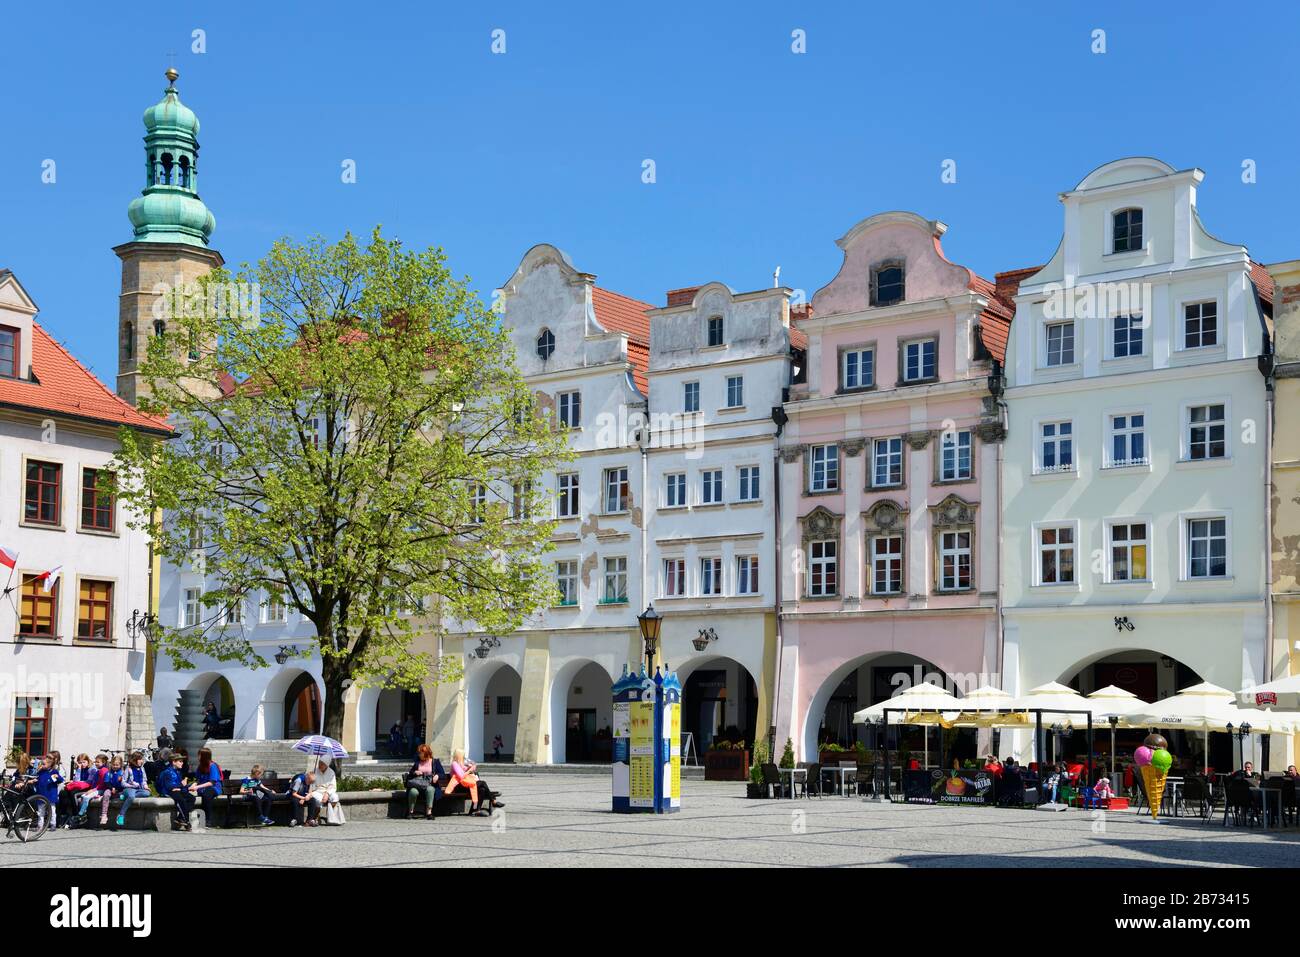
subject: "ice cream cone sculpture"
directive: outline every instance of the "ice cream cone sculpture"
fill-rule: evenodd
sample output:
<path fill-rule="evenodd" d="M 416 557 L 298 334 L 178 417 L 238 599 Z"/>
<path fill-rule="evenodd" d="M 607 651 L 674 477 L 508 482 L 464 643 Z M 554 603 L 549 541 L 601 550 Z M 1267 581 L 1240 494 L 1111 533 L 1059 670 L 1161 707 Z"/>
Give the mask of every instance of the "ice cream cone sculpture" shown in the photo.
<path fill-rule="evenodd" d="M 1152 819 L 1157 821 L 1169 770 L 1173 763 L 1173 759 L 1167 748 L 1167 740 L 1159 734 L 1151 734 L 1145 740 L 1143 745 L 1135 750 L 1134 759 L 1142 778 Z"/>
<path fill-rule="evenodd" d="M 1167 779 L 1167 774 L 1151 764 L 1139 768 L 1142 775 L 1144 786 L 1148 799 L 1151 817 L 1157 819 Z"/>

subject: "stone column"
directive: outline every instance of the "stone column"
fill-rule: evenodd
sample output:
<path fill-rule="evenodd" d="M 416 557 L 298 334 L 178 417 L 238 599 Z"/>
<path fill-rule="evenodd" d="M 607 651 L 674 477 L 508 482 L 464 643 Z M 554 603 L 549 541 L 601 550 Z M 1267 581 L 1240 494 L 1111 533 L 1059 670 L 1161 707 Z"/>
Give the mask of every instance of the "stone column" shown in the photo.
<path fill-rule="evenodd" d="M 549 732 L 549 636 L 544 634 L 529 634 L 526 639 L 522 669 L 519 713 L 517 719 L 514 763 L 547 763 L 549 759 L 547 736 Z"/>

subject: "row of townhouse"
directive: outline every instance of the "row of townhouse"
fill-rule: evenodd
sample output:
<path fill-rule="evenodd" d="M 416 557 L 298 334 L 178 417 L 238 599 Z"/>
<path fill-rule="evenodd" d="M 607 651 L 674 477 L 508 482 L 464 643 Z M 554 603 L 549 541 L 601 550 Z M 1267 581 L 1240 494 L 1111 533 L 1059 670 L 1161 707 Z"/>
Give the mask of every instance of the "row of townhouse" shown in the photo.
<path fill-rule="evenodd" d="M 556 604 L 509 636 L 426 632 L 427 651 L 465 660 L 463 680 L 413 691 L 351 689 L 345 744 L 367 752 L 393 723 L 415 726 L 439 749 L 486 754 L 497 735 L 517 762 L 598 761 L 609 757 L 610 683 L 642 654 L 636 616 L 651 603 L 665 618 L 657 663 L 676 671 L 684 686 L 683 724 L 697 753 L 717 740 L 791 740 L 800 758 L 868 736 L 851 715 L 918 680 L 942 680 L 959 691 L 990 683 L 1014 694 L 1053 680 L 1087 691 L 1114 683 L 1150 701 L 1202 680 L 1233 689 L 1281 675 L 1293 665 L 1285 630 L 1273 627 L 1270 548 L 1295 537 L 1269 536 L 1273 395 L 1272 277 L 1242 247 L 1209 236 L 1195 208 L 1202 173 L 1139 157 L 1104 165 L 1062 196 L 1063 240 L 1046 265 L 981 277 L 943 256 L 944 224 L 900 211 L 867 217 L 840 239 L 840 272 L 805 305 L 783 286 L 738 293 L 718 282 L 669 291 L 661 308 L 603 289 L 550 244 L 532 247 L 500 290 L 503 313 L 524 378 L 569 437 L 574 461 L 542 480 L 554 497 Z M 202 688 L 244 738 L 289 736 L 320 721 L 319 661 L 292 655 L 277 667 L 252 671 L 208 661 L 192 672 L 158 671 L 154 712 L 164 724 L 182 687 Z M 263 604 L 245 631 L 265 652 L 304 650 L 310 626 Z M 161 613 L 182 622 L 204 584 L 193 569 L 165 569 Z"/>

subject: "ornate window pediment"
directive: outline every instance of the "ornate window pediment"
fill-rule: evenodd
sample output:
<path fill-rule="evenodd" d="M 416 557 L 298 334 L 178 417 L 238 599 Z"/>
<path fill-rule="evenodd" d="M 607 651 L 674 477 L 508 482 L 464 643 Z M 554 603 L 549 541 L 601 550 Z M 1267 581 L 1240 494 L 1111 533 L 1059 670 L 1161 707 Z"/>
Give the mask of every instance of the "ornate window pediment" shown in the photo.
<path fill-rule="evenodd" d="M 976 516 L 977 504 L 968 502 L 955 494 L 950 494 L 939 503 L 931 507 L 932 521 L 935 528 L 953 528 L 974 525 Z"/>
<path fill-rule="evenodd" d="M 824 507 L 818 506 L 801 519 L 803 542 L 807 542 L 819 540 L 836 539 L 840 538 L 843 517 L 833 513 Z"/>
<path fill-rule="evenodd" d="M 905 507 L 894 501 L 886 499 L 877 502 L 865 512 L 866 530 L 869 535 L 888 534 L 902 534 L 906 529 L 906 518 L 908 511 Z"/>

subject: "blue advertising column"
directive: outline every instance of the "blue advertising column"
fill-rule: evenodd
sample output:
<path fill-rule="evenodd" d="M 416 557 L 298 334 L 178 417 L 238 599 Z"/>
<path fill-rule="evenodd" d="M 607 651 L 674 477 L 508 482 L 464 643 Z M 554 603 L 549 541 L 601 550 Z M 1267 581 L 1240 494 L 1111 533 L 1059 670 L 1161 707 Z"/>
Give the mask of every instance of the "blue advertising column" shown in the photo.
<path fill-rule="evenodd" d="M 619 813 L 666 813 L 680 810 L 680 709 L 681 685 L 674 673 L 662 674 L 657 670 L 652 679 L 642 668 L 639 674 L 628 672 L 625 665 L 623 674 L 613 686 L 613 737 L 612 810 Z"/>

